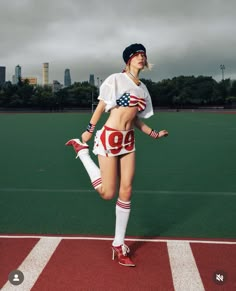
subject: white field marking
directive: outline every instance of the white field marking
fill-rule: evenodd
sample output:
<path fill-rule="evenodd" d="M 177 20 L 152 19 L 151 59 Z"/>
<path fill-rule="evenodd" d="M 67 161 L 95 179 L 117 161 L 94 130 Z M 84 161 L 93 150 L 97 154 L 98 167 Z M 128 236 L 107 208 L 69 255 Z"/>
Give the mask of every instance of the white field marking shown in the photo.
<path fill-rule="evenodd" d="M 174 287 L 175 291 L 181 291 L 185 290 L 192 291 L 205 291 L 198 269 L 195 260 L 193 256 L 191 248 L 188 242 L 183 241 L 179 242 L 173 241 L 169 241 L 167 244 L 169 258 Z"/>
<path fill-rule="evenodd" d="M 3 286 L 2 291 L 15 291 L 17 288 L 17 291 L 22 291 L 31 290 L 36 281 L 48 262 L 54 252 L 59 244 L 62 238 L 54 237 L 42 237 L 39 241 L 34 247 L 22 263 L 17 269 L 21 271 L 24 275 L 24 281 L 20 285 L 16 286 L 12 285 L 9 281 Z"/>
<path fill-rule="evenodd" d="M 124 241 L 137 242 L 151 242 L 155 243 L 164 242 L 166 243 L 171 242 L 174 244 L 177 244 L 183 242 L 189 243 L 210 244 L 236 245 L 236 240 L 234 241 L 232 240 L 228 241 L 212 240 L 182 239 L 177 240 L 176 238 L 171 239 L 159 238 L 161 239 L 155 238 L 157 239 L 139 238 L 130 238 L 126 237 Z M 94 237 L 86 236 L 60 236 L 54 235 L 56 236 L 49 235 L 51 236 L 43 235 L 0 235 L 0 239 L 8 238 L 17 239 L 21 238 L 30 239 L 41 239 L 46 238 L 53 239 L 68 240 L 87 240 L 108 241 L 112 241 L 115 239 L 112 237 L 100 237 L 92 236 Z"/>
<path fill-rule="evenodd" d="M 232 196 L 236 196 L 236 192 L 213 191 L 189 191 L 183 190 L 185 191 L 177 190 L 178 191 L 170 190 L 135 190 L 134 188 L 133 192 L 136 193 L 154 194 L 173 195 L 173 194 L 180 195 L 213 195 Z M 43 189 L 37 188 L 0 188 L 0 192 L 44 192 L 71 193 L 93 193 L 96 191 L 93 189 L 61 189 L 41 188 Z"/>

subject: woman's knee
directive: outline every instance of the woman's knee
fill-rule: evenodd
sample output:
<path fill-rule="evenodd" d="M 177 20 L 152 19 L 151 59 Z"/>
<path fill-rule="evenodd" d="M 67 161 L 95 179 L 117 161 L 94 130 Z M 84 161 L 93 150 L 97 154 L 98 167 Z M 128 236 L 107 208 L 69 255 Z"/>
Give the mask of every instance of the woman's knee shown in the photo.
<path fill-rule="evenodd" d="M 101 198 L 105 200 L 111 200 L 115 197 L 112 195 L 103 193 L 99 195 L 101 196 Z"/>
<path fill-rule="evenodd" d="M 102 199 L 106 200 L 110 200 L 114 198 L 116 194 L 116 189 L 111 189 L 107 190 L 103 188 L 101 189 L 100 189 L 99 193 Z"/>
<path fill-rule="evenodd" d="M 132 193 L 132 186 L 131 185 L 124 187 L 120 187 L 119 192 L 119 198 L 123 201 L 130 201 Z"/>

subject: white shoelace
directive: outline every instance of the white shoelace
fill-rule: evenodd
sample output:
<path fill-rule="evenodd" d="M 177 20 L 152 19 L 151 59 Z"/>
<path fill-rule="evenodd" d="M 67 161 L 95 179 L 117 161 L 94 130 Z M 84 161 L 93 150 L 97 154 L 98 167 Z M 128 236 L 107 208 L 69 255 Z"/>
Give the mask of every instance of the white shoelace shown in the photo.
<path fill-rule="evenodd" d="M 129 247 L 126 245 L 124 244 L 120 247 L 122 247 L 122 252 L 125 257 L 130 251 Z"/>

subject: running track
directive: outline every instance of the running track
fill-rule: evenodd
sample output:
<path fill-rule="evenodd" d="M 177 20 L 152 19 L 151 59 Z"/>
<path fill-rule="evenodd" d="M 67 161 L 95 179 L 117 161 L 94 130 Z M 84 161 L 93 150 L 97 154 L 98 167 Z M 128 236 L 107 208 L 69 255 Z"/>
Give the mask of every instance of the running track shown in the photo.
<path fill-rule="evenodd" d="M 126 240 L 132 251 L 132 257 L 137 264 L 135 268 L 124 267 L 111 260 L 111 252 L 110 247 L 112 238 L 106 237 L 90 237 L 28 236 L 18 236 L 0 235 L 0 287 L 2 291 L 26 291 L 30 290 L 37 291 L 48 291 L 111 290 L 134 290 L 187 291 L 200 291 L 204 290 L 215 291 L 221 290 L 230 291 L 236 290 L 236 241 L 222 241 L 210 240 L 206 241 L 194 240 L 150 239 L 144 239 L 130 238 Z M 22 271 L 25 278 L 22 284 L 18 286 L 12 286 L 8 280 L 8 274 L 15 269 Z"/>

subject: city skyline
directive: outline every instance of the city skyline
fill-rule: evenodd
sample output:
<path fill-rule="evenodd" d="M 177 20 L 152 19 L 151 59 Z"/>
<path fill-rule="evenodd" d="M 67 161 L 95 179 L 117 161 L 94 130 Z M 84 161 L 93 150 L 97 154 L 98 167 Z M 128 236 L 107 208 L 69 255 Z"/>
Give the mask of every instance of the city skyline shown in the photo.
<path fill-rule="evenodd" d="M 80 81 L 82 80 L 74 80 L 76 81 L 72 82 L 71 77 L 70 69 L 68 68 L 65 69 L 63 75 L 63 82 L 60 82 L 54 78 L 51 78 L 51 81 L 49 81 L 50 75 L 49 68 L 50 64 L 48 63 L 43 63 L 41 69 L 42 74 L 40 78 L 38 78 L 42 81 L 40 82 L 37 81 L 37 77 L 31 75 L 25 76 L 27 75 L 22 74 L 22 66 L 18 64 L 18 65 L 15 66 L 14 70 L 15 74 L 12 75 L 11 80 L 7 80 L 6 78 L 6 74 L 7 68 L 4 66 L 0 66 L 2 73 L 4 68 L 4 78 L 5 82 L 9 81 L 13 84 L 16 84 L 18 79 L 21 78 L 22 80 L 26 80 L 27 79 L 32 81 L 31 83 L 35 85 L 35 84 L 42 85 L 51 85 L 55 82 L 54 81 L 58 82 L 66 87 L 70 86 L 71 85 L 75 82 L 82 82 Z M 97 79 L 98 84 L 95 83 L 94 74 L 89 74 L 88 78 L 87 79 L 81 81 L 86 81 L 95 86 L 99 86 L 102 81 L 98 76 Z M 93 80 L 91 83 L 91 78 L 93 78 Z"/>
<path fill-rule="evenodd" d="M 141 77 L 157 81 L 181 75 L 200 75 L 211 76 L 217 80 L 221 79 L 222 72 L 220 68 L 221 64 L 225 65 L 224 78 L 236 79 L 236 63 L 235 52 L 236 40 L 233 36 L 236 32 L 236 22 L 234 13 L 236 6 L 236 2 L 232 0 L 225 1 L 221 0 L 198 1 L 188 0 L 149 0 L 138 3 L 134 0 L 126 1 L 94 1 L 80 2 L 73 0 L 63 1 L 47 0 L 38 1 L 34 0 L 10 1 L 3 0 L 1 4 L 0 19 L 0 35 L 1 39 L 0 56 L 0 65 L 7 67 L 6 79 L 11 80 L 15 67 L 18 63 L 22 66 L 25 76 L 35 76 L 42 84 L 41 64 L 47 61 L 50 65 L 50 83 L 55 79 L 63 83 L 65 68 L 69 68 L 74 81 L 86 81 L 91 73 L 103 80 L 110 74 L 122 71 L 124 64 L 122 57 L 122 53 L 125 47 L 132 43 L 143 43 L 147 50 L 148 61 L 154 65 L 152 71 L 142 73 Z"/>

